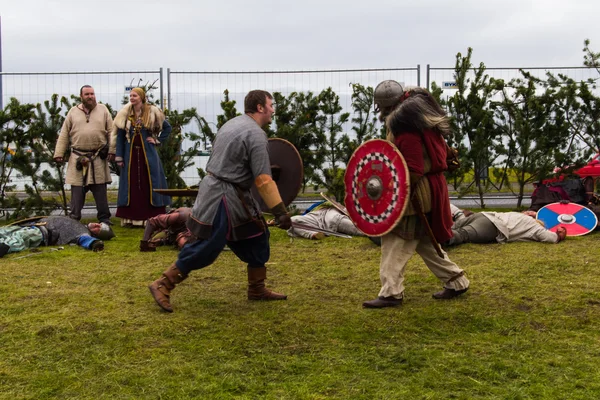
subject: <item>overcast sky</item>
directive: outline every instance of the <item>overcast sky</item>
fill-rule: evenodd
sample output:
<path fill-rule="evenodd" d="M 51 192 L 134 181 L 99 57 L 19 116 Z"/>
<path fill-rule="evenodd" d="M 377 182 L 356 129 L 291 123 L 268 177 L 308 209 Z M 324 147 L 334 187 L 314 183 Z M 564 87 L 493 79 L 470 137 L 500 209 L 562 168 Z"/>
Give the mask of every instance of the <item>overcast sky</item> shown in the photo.
<path fill-rule="evenodd" d="M 483 62 L 489 67 L 538 66 L 582 66 L 584 39 L 589 38 L 593 49 L 600 52 L 600 1 L 584 0 L 557 1 L 553 0 L 465 0 L 461 1 L 441 0 L 300 1 L 202 0 L 105 0 L 89 1 L 53 0 L 0 0 L 0 6 L 3 72 L 113 71 L 167 68 L 178 71 L 223 71 L 414 67 L 418 64 L 439 67 L 453 67 L 457 51 L 465 54 L 468 47 L 474 48 L 474 62 Z"/>

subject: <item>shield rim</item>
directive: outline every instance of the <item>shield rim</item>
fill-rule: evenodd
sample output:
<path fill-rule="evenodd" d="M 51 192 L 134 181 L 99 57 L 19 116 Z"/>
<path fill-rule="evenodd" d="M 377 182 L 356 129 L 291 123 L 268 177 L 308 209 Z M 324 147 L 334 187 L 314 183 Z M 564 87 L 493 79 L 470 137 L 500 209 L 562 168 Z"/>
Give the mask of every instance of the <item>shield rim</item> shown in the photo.
<path fill-rule="evenodd" d="M 567 203 L 573 205 L 580 207 L 580 210 L 587 210 L 595 219 L 596 223 L 593 228 L 588 231 L 584 233 L 574 234 L 569 234 L 569 228 L 568 230 L 570 224 L 564 224 L 560 223 L 556 225 L 551 228 L 545 228 L 555 233 L 557 227 L 564 226 L 567 230 L 567 237 L 571 237 L 582 236 L 586 235 L 592 232 L 597 228 L 598 224 L 598 219 L 594 212 L 588 208 L 580 204 L 574 203 Z M 554 202 L 546 205 L 539 209 L 536 213 L 536 219 L 541 221 L 545 223 L 544 219 L 538 218 L 539 213 L 543 210 L 547 210 L 555 212 L 548 207 L 555 205 L 559 205 L 563 203 L 558 202 Z M 580 223 L 579 226 L 583 226 Z"/>
<path fill-rule="evenodd" d="M 362 230 L 356 221 L 352 220 L 356 227 L 364 234 L 371 237 L 381 237 L 391 232 L 402 218 L 403 217 L 411 197 L 410 182 L 410 177 L 407 164 L 402 154 L 396 146 L 388 140 L 380 139 L 372 139 L 364 142 L 355 149 L 347 164 L 344 179 L 345 187 L 346 185 L 344 204 L 347 210 L 349 208 L 348 203 L 348 199 L 352 196 L 351 189 L 346 183 L 348 171 L 348 167 L 357 156 L 357 152 L 364 146 L 371 143 L 381 143 L 388 147 L 399 156 L 402 161 L 404 173 L 407 178 L 404 184 L 407 196 L 401 211 L 392 225 L 385 231 L 378 233 L 367 233 Z M 399 185 L 399 191 L 403 186 Z M 348 216 L 352 219 L 349 212 L 348 211 Z"/>
<path fill-rule="evenodd" d="M 287 146 L 292 148 L 298 159 L 300 163 L 300 178 L 296 189 L 293 195 L 291 193 L 288 199 L 282 196 L 278 185 L 277 187 L 280 195 L 285 206 L 287 207 L 297 198 L 298 194 L 301 190 L 304 179 L 304 168 L 302 159 L 299 152 L 294 144 L 287 140 L 286 139 L 274 137 L 275 138 L 268 138 L 268 143 L 280 141 L 284 142 Z M 261 212 L 269 213 L 270 209 L 266 205 L 258 193 L 255 184 L 252 184 L 251 190 L 253 197 Z M 269 153 L 269 162 L 271 166 L 272 164 Z"/>

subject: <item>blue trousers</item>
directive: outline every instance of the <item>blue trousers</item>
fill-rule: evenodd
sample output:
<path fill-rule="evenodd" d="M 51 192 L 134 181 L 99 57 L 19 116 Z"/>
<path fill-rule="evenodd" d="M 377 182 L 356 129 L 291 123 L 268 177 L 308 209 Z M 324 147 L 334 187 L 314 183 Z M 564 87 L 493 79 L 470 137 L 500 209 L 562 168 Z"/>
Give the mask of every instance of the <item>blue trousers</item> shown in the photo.
<path fill-rule="evenodd" d="M 177 267 L 182 273 L 187 274 L 191 271 L 203 268 L 212 264 L 223 250 L 226 244 L 230 248 L 239 259 L 248 264 L 249 267 L 263 267 L 270 257 L 269 233 L 268 229 L 261 235 L 251 238 L 239 241 L 230 241 L 226 238 L 230 228 L 229 224 L 229 220 L 224 203 L 222 201 L 218 210 L 212 225 L 212 233 L 210 238 L 198 240 L 192 243 L 186 244 L 180 252 L 176 264 Z"/>

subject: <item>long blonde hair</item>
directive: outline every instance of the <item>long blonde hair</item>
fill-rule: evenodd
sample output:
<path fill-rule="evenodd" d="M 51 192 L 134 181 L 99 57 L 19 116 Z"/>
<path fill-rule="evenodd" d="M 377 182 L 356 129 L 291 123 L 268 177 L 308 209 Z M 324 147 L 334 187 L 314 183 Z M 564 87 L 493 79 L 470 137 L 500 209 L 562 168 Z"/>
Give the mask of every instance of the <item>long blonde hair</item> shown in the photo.
<path fill-rule="evenodd" d="M 159 132 L 162 128 L 162 122 L 164 121 L 164 117 L 162 118 L 152 118 L 152 113 L 151 111 L 152 105 L 147 103 L 147 99 L 146 94 L 143 88 L 139 87 L 134 87 L 131 91 L 136 93 L 140 98 L 142 102 L 142 111 L 140 116 L 142 123 L 143 127 L 153 133 Z M 135 110 L 132 105 L 128 118 L 134 124 L 136 119 Z M 162 114 L 162 111 L 159 112 Z"/>

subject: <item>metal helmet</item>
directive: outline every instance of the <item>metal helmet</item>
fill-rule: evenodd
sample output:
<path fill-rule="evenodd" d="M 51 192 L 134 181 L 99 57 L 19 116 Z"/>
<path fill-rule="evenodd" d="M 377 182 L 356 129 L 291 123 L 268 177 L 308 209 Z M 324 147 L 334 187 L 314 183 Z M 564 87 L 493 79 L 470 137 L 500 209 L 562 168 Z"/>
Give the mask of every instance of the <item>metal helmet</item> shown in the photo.
<path fill-rule="evenodd" d="M 393 80 L 385 80 L 378 84 L 374 91 L 374 96 L 375 112 L 380 112 L 381 109 L 388 108 L 395 105 L 399 103 L 400 100 L 404 94 L 404 88 L 397 82 Z"/>
<path fill-rule="evenodd" d="M 101 240 L 109 240 L 114 237 L 115 237 L 115 235 L 113 231 L 109 225 L 103 222 L 100 223 L 101 227 L 101 228 L 96 237 Z"/>

